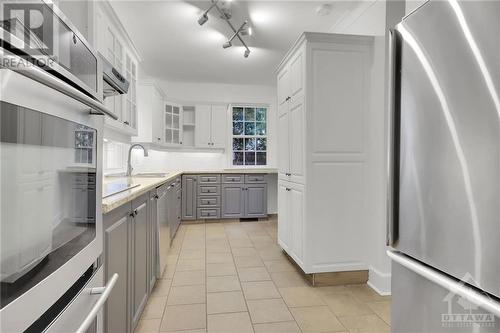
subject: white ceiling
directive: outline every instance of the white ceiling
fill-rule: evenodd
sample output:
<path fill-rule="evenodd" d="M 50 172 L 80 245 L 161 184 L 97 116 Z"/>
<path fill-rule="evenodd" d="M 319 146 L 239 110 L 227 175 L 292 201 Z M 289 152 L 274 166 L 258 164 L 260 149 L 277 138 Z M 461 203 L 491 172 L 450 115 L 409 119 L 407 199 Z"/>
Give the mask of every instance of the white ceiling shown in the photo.
<path fill-rule="evenodd" d="M 202 26 L 197 23 L 198 18 L 209 5 L 210 1 L 165 1 L 113 0 L 112 5 L 143 58 L 142 67 L 148 75 L 168 81 L 197 82 L 212 82 L 232 84 L 254 84 L 273 85 L 275 81 L 274 70 L 288 49 L 303 31 L 311 31 L 328 32 L 345 15 L 359 5 L 361 1 L 232 1 L 233 24 L 238 27 L 247 17 L 253 28 L 253 35 L 243 37 L 252 51 L 248 58 L 243 57 L 244 50 L 237 40 L 230 49 L 223 49 L 222 45 L 232 32 L 225 22 L 217 16 L 216 10 L 209 11 L 209 22 Z M 320 5 L 327 3 L 332 4 L 332 12 L 326 16 L 317 15 L 316 10 Z"/>

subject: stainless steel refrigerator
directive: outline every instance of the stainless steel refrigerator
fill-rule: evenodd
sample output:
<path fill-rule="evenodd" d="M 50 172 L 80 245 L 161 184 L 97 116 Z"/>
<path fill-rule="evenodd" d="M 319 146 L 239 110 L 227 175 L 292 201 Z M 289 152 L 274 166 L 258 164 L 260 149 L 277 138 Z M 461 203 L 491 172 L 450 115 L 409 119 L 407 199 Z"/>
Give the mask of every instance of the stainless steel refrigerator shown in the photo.
<path fill-rule="evenodd" d="M 500 68 L 500 1 L 457 1 L 431 0 L 404 18 L 391 33 L 391 77 L 389 155 L 389 198 L 388 253 L 392 260 L 392 332 L 500 332 Z"/>

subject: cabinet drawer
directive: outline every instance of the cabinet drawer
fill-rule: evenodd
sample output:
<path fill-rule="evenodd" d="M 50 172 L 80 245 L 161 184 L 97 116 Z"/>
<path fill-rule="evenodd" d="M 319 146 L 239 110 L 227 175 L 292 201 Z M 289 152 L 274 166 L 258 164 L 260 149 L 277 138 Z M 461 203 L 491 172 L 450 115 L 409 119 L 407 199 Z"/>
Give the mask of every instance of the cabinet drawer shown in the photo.
<path fill-rule="evenodd" d="M 210 175 L 200 175 L 199 178 L 199 184 L 216 184 L 220 183 L 220 175 L 218 174 L 214 174 Z"/>
<path fill-rule="evenodd" d="M 199 185 L 198 188 L 198 195 L 220 195 L 220 185 Z"/>
<path fill-rule="evenodd" d="M 246 175 L 245 176 L 245 183 L 266 183 L 266 180 L 267 178 L 265 174 L 248 174 Z"/>
<path fill-rule="evenodd" d="M 198 212 L 197 217 L 199 219 L 219 219 L 220 217 L 220 209 L 218 208 L 198 208 Z"/>
<path fill-rule="evenodd" d="M 244 175 L 240 174 L 223 174 L 222 179 L 223 179 L 223 183 L 243 183 L 244 181 Z"/>
<path fill-rule="evenodd" d="M 220 196 L 203 196 L 198 198 L 197 206 L 200 207 L 220 207 Z"/>

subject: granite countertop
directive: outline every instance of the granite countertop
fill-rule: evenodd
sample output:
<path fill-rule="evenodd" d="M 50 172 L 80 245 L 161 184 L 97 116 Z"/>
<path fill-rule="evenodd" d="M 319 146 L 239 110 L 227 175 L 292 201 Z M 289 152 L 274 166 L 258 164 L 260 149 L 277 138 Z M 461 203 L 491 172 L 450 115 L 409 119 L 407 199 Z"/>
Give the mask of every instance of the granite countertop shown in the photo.
<path fill-rule="evenodd" d="M 102 213 L 105 214 L 121 206 L 167 182 L 171 181 L 184 174 L 218 174 L 225 173 L 248 174 L 264 174 L 277 173 L 277 169 L 265 168 L 267 169 L 243 169 L 202 170 L 192 171 L 169 171 L 165 177 L 152 178 L 154 177 L 138 177 L 134 176 L 130 177 L 117 177 L 115 176 L 103 178 L 103 185 L 111 182 L 126 181 L 132 182 L 140 185 L 102 199 Z"/>

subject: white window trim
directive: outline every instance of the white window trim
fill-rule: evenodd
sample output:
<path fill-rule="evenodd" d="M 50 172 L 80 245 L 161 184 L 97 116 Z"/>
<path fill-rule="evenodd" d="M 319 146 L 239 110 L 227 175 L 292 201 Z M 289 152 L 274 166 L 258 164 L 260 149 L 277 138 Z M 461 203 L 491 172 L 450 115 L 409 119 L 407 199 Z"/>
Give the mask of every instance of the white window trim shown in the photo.
<path fill-rule="evenodd" d="M 270 105 L 263 103 L 230 103 L 227 112 L 227 124 L 228 134 L 227 146 L 228 148 L 227 169 L 269 169 L 269 151 L 270 143 L 269 139 L 270 135 L 269 131 L 269 127 Z M 233 165 L 233 148 L 232 144 L 233 134 L 233 126 L 232 111 L 234 107 L 250 107 L 257 108 L 259 107 L 267 109 L 266 114 L 266 134 L 265 136 L 267 140 L 266 159 L 266 165 Z"/>

